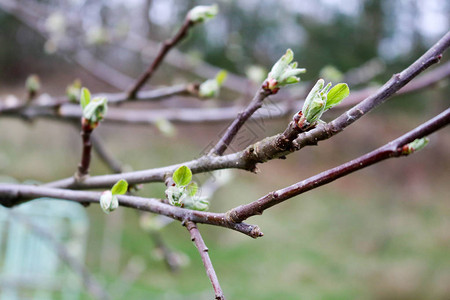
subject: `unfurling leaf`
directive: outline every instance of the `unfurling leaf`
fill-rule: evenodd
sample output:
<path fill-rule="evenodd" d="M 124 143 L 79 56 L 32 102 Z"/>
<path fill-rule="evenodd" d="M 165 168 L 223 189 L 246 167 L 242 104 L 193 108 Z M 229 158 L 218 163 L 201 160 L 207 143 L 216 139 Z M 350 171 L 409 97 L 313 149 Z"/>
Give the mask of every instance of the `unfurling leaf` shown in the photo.
<path fill-rule="evenodd" d="M 80 101 L 81 106 L 83 110 L 84 110 L 87 105 L 88 105 L 91 100 L 91 96 L 90 91 L 86 88 L 83 87 L 81 90 Z"/>
<path fill-rule="evenodd" d="M 197 6 L 193 8 L 188 12 L 187 17 L 189 20 L 195 23 L 199 23 L 204 22 L 215 17 L 218 13 L 219 9 L 217 4 L 209 6 Z"/>
<path fill-rule="evenodd" d="M 321 117 L 324 112 L 332 107 L 337 105 L 345 98 L 349 95 L 349 89 L 346 83 L 340 83 L 331 88 L 332 84 L 328 83 L 324 88 L 325 82 L 323 79 L 319 79 L 309 93 L 306 98 L 302 108 L 301 113 L 295 114 L 294 119 L 300 128 L 305 129 L 309 128 L 315 124 Z"/>
<path fill-rule="evenodd" d="M 105 116 L 107 112 L 107 99 L 104 97 L 97 97 L 93 99 L 84 107 L 83 112 L 83 117 L 88 120 L 92 123 L 96 123 L 102 121 Z"/>
<path fill-rule="evenodd" d="M 113 195 L 111 191 L 109 190 L 102 192 L 100 199 L 100 205 L 103 211 L 107 214 L 108 214 L 116 209 L 119 205 L 118 199 L 116 195 Z"/>
<path fill-rule="evenodd" d="M 180 207 L 184 205 L 184 200 L 189 196 L 185 193 L 184 188 L 177 186 L 169 186 L 166 190 L 165 192 L 166 196 L 169 201 L 170 204 L 176 206 Z"/>
<path fill-rule="evenodd" d="M 112 187 L 111 191 L 113 195 L 121 195 L 126 193 L 128 189 L 128 184 L 126 180 L 122 179 L 121 179 Z"/>
<path fill-rule="evenodd" d="M 327 101 L 325 110 L 329 110 L 328 109 L 333 107 L 340 103 L 342 100 L 349 96 L 350 91 L 348 85 L 344 83 L 340 83 L 336 85 L 328 92 L 327 97 Z"/>
<path fill-rule="evenodd" d="M 209 207 L 209 202 L 206 198 L 198 196 L 190 196 L 192 197 L 187 197 L 184 201 L 184 207 L 189 209 L 203 211 L 207 210 Z"/>
<path fill-rule="evenodd" d="M 194 196 L 196 194 L 198 190 L 198 186 L 196 182 L 191 182 L 187 185 L 186 189 L 188 193 L 189 196 Z"/>
<path fill-rule="evenodd" d="M 191 181 L 192 177 L 192 173 L 190 169 L 186 166 L 180 166 L 173 174 L 173 180 L 177 186 L 184 186 L 188 185 Z"/>
<path fill-rule="evenodd" d="M 294 59 L 294 54 L 291 49 L 287 49 L 286 53 L 274 64 L 267 78 L 263 84 L 263 89 L 271 91 L 273 95 L 278 91 L 280 87 L 290 84 L 296 83 L 300 81 L 299 75 L 306 72 L 306 69 L 301 68 L 297 68 L 297 62 L 290 63 Z"/>

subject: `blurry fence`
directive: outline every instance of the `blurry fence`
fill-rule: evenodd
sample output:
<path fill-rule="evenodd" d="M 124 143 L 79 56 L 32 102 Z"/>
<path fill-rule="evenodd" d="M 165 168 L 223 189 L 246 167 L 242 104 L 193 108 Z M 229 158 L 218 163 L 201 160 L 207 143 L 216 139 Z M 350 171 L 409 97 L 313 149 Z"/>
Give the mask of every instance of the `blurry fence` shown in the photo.
<path fill-rule="evenodd" d="M 82 282 L 60 257 L 61 247 L 74 260 L 83 263 L 85 254 L 88 230 L 88 219 L 84 209 L 77 203 L 66 201 L 57 201 L 43 198 L 38 200 L 29 202 L 12 209 L 0 208 L 0 300 L 29 299 L 79 299 Z"/>

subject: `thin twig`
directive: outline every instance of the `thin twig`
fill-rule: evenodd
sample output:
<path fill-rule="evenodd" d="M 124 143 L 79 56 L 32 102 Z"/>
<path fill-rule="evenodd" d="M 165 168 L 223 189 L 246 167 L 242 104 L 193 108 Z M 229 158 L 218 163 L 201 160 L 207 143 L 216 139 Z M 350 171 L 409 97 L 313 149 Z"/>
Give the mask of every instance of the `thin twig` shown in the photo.
<path fill-rule="evenodd" d="M 228 122 L 234 120 L 236 116 L 245 107 L 233 106 L 231 107 L 209 108 L 178 108 L 143 110 L 110 108 L 105 123 L 140 124 L 154 124 L 162 118 L 176 124 L 183 124 Z M 37 97 L 32 105 L 28 106 L 18 100 L 16 105 L 8 105 L 0 103 L 0 113 L 4 116 L 33 118 L 44 117 L 58 119 L 74 119 L 78 120 L 81 116 L 81 110 L 78 105 L 70 104 L 67 97 L 50 97 L 45 94 Z M 423 90 L 432 86 L 450 76 L 450 61 L 414 79 L 394 95 L 403 95 Z M 178 95 L 188 95 L 197 85 L 193 84 L 170 86 L 147 91 L 141 91 L 137 94 L 136 101 L 155 101 Z M 264 110 L 269 113 L 252 115 L 252 119 L 256 120 L 265 119 L 279 119 L 294 113 L 303 105 L 303 99 L 292 103 L 286 100 L 264 106 Z M 353 91 L 345 101 L 333 109 L 333 111 L 342 110 L 357 104 L 378 90 L 374 88 L 366 88 L 361 90 Z M 126 93 L 102 93 L 93 95 L 92 97 L 107 96 L 109 104 L 118 104 L 128 100 Z M 56 111 L 52 108 L 60 108 Z"/>
<path fill-rule="evenodd" d="M 172 49 L 168 55 L 164 62 L 172 67 L 191 73 L 195 74 L 200 77 L 206 79 L 213 78 L 221 69 L 215 66 L 211 65 L 204 61 L 194 61 L 188 57 L 189 56 L 176 49 Z M 132 32 L 129 32 L 125 41 L 117 43 L 113 46 L 121 47 L 128 50 L 139 53 L 143 58 L 144 61 L 152 61 L 157 56 L 157 52 L 158 43 L 156 42 L 140 36 Z M 223 87 L 240 94 L 243 94 L 250 85 L 251 87 L 251 81 L 245 77 L 233 73 L 228 70 L 227 80 L 223 82 Z"/>
<path fill-rule="evenodd" d="M 191 236 L 191 239 L 194 243 L 197 248 L 200 255 L 207 274 L 210 280 L 214 290 L 215 294 L 215 299 L 220 300 L 225 300 L 225 296 L 224 296 L 219 282 L 215 271 L 211 261 L 208 253 L 208 249 L 195 223 L 190 221 L 184 223 Z"/>
<path fill-rule="evenodd" d="M 174 37 L 168 40 L 164 41 L 157 56 L 146 72 L 143 73 L 128 91 L 127 94 L 129 99 L 135 98 L 136 94 L 142 87 L 151 77 L 163 60 L 172 47 L 173 47 L 184 38 L 187 34 L 189 30 L 195 23 L 191 21 L 187 16 L 182 26 Z"/>
<path fill-rule="evenodd" d="M 377 149 L 358 158 L 334 168 L 328 170 L 309 178 L 282 189 L 270 193 L 251 203 L 234 208 L 227 213 L 230 221 L 235 222 L 241 222 L 252 216 L 261 215 L 263 211 L 288 199 L 331 182 L 337 179 L 386 159 L 396 157 L 407 155 L 402 150 L 403 146 L 416 139 L 424 137 L 442 128 L 450 123 L 450 109 L 447 110 L 413 130 L 391 142 Z"/>
<path fill-rule="evenodd" d="M 260 88 L 249 105 L 247 106 L 245 110 L 239 113 L 217 144 L 210 150 L 209 155 L 222 155 L 230 144 L 240 129 L 244 124 L 253 114 L 257 110 L 261 107 L 264 99 L 271 94 L 271 91 Z"/>
<path fill-rule="evenodd" d="M 89 169 L 91 158 L 91 150 L 92 146 L 91 141 L 91 134 L 93 130 L 89 122 L 85 121 L 87 122 L 82 121 L 82 131 L 81 129 L 82 143 L 83 147 L 81 161 L 78 167 L 78 169 L 74 177 L 76 181 L 80 181 L 84 179 L 89 173 Z"/>

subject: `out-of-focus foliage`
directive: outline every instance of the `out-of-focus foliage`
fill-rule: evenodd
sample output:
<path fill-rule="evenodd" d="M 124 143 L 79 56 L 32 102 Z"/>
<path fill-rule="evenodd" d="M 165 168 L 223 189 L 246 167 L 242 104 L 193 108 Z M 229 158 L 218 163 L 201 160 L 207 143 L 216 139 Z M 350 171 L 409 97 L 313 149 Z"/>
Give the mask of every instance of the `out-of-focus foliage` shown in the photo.
<path fill-rule="evenodd" d="M 297 55 L 300 64 L 309 70 L 307 79 L 315 77 L 325 65 L 331 65 L 344 72 L 380 55 L 397 69 L 418 55 L 449 27 L 450 3 L 444 0 L 412 0 L 408 1 L 364 0 L 274 1 L 249 1 L 223 0 L 218 2 L 220 13 L 206 26 L 198 26 L 191 32 L 189 40 L 180 45 L 182 50 L 227 70 L 242 74 L 252 65 L 259 65 L 269 68 L 277 57 L 287 48 L 292 48 Z M 89 43 L 89 47 L 102 47 L 97 51 L 112 52 L 119 50 L 104 43 L 125 42 L 124 37 L 130 32 L 159 41 L 168 38 L 182 23 L 189 9 L 197 5 L 197 1 L 165 0 L 133 1 L 125 3 L 117 1 L 57 1 L 35 2 L 45 7 L 50 7 L 54 12 L 63 11 L 68 23 L 76 16 L 83 15 L 83 24 L 79 29 L 82 41 L 91 40 L 92 32 L 102 32 L 102 43 Z M 8 72 L 19 72 L 22 65 L 31 63 L 24 57 L 41 59 L 44 55 L 39 39 L 5 13 L 0 12 L 1 43 L 0 56 L 0 67 Z"/>

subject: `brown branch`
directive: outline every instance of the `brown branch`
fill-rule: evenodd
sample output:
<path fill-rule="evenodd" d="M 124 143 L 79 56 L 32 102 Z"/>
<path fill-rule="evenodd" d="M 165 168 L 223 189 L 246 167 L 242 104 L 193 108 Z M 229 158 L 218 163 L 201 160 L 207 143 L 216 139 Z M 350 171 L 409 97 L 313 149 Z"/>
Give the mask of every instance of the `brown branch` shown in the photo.
<path fill-rule="evenodd" d="M 260 88 L 249 105 L 247 106 L 245 110 L 239 113 L 220 140 L 209 153 L 209 155 L 222 155 L 225 151 L 240 129 L 248 119 L 252 116 L 255 111 L 259 109 L 262 105 L 263 100 L 272 93 L 271 91 L 266 89 Z"/>
<path fill-rule="evenodd" d="M 207 274 L 210 280 L 214 290 L 215 294 L 215 299 L 220 300 L 225 300 L 225 296 L 224 296 L 219 282 L 213 266 L 209 256 L 208 251 L 209 250 L 204 242 L 202 237 L 195 223 L 190 221 L 184 223 L 191 236 L 191 240 L 193 241 L 199 252 L 204 266 Z"/>
<path fill-rule="evenodd" d="M 416 139 L 424 137 L 442 128 L 450 123 L 450 109 L 447 110 L 413 130 L 391 142 L 375 150 L 349 162 L 316 175 L 285 188 L 270 193 L 251 203 L 234 208 L 227 213 L 229 220 L 233 222 L 241 222 L 252 216 L 261 215 L 263 211 L 286 200 L 331 182 L 337 179 L 386 159 L 396 157 L 407 155 L 403 151 L 403 146 Z"/>
<path fill-rule="evenodd" d="M 165 63 L 177 69 L 187 72 L 195 74 L 200 77 L 206 79 L 213 78 L 221 69 L 215 66 L 211 65 L 204 61 L 197 61 L 193 62 L 187 55 L 176 49 L 172 49 L 167 56 Z M 132 32 L 128 32 L 126 41 L 115 44 L 114 46 L 121 47 L 130 51 L 139 53 L 142 58 L 143 56 L 143 61 L 151 61 L 158 55 L 157 51 L 158 43 L 147 38 L 142 37 Z M 241 94 L 247 90 L 253 83 L 245 77 L 235 74 L 228 71 L 227 80 L 221 86 L 237 93 Z"/>
<path fill-rule="evenodd" d="M 30 106 L 18 100 L 16 105 L 7 106 L 0 102 L 0 114 L 11 116 L 16 115 L 21 116 L 27 116 L 31 118 L 42 116 L 48 116 L 56 118 L 73 119 L 77 119 L 81 118 L 82 112 L 79 106 L 71 103 L 67 96 L 57 97 L 50 97 L 47 93 L 36 98 Z M 156 101 L 163 100 L 170 97 L 178 95 L 191 95 L 196 93 L 197 83 L 191 83 L 159 88 L 152 90 L 139 92 L 134 100 L 137 101 Z M 91 98 L 100 97 L 106 97 L 108 100 L 108 104 L 119 104 L 130 100 L 125 93 L 101 93 L 97 94 L 93 94 Z M 127 114 L 127 110 L 117 110 L 116 112 L 112 109 L 113 115 L 120 116 L 119 112 L 123 111 Z M 130 112 L 139 114 L 140 110 L 129 110 Z M 118 117 L 113 117 L 112 120 L 113 120 Z"/>
<path fill-rule="evenodd" d="M 120 206 L 128 207 L 163 215 L 179 221 L 192 221 L 196 223 L 202 223 L 231 229 L 237 231 L 254 238 L 263 236 L 263 234 L 258 226 L 244 223 L 230 223 L 227 219 L 225 213 L 216 213 L 197 211 L 181 208 L 162 203 L 160 199 L 139 197 L 126 195 L 118 195 Z M 83 203 L 99 203 L 101 193 L 97 192 L 83 191 L 78 191 L 63 189 L 47 188 L 49 187 L 16 184 L 0 184 L 0 205 L 11 207 L 30 200 L 41 197 L 45 197 L 68 200 Z"/>
<path fill-rule="evenodd" d="M 80 181 L 84 179 L 88 175 L 91 158 L 91 150 L 92 146 L 91 141 L 91 134 L 93 129 L 90 123 L 83 118 L 82 123 L 82 128 L 81 132 L 83 148 L 82 153 L 81 161 L 78 167 L 78 169 L 74 177 L 75 181 Z"/>
<path fill-rule="evenodd" d="M 187 16 L 182 26 L 174 37 L 168 40 L 164 41 L 157 56 L 146 72 L 141 75 L 132 87 L 128 90 L 127 94 L 129 99 L 135 98 L 136 94 L 142 87 L 151 77 L 163 60 L 168 52 L 179 42 L 186 36 L 189 30 L 195 23 L 191 21 Z"/>

